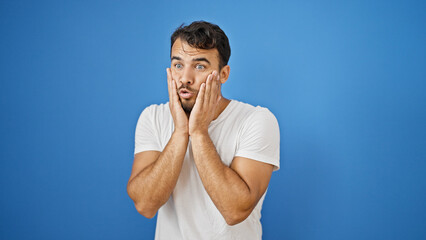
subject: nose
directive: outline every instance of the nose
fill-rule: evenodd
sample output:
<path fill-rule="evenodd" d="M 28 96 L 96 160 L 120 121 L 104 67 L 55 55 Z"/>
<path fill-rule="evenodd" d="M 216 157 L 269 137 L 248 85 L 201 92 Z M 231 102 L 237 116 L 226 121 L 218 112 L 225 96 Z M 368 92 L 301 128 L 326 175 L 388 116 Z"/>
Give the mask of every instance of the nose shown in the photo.
<path fill-rule="evenodd" d="M 188 67 L 183 69 L 182 74 L 180 77 L 180 80 L 181 84 L 187 85 L 191 85 L 194 81 L 195 76 L 194 72 L 190 67 L 189 69 Z"/>

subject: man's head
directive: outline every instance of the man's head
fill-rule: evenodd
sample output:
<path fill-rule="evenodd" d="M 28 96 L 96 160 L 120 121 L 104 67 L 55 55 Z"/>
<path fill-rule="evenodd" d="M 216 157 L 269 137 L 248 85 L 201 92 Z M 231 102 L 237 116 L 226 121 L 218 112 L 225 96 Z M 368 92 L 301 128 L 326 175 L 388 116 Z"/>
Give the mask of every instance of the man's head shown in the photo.
<path fill-rule="evenodd" d="M 201 84 L 206 81 L 208 75 L 215 71 L 218 73 L 222 84 L 228 79 L 230 68 L 227 64 L 231 53 L 228 39 L 224 32 L 216 25 L 202 21 L 196 21 L 187 26 L 181 26 L 171 35 L 171 69 L 173 77 L 177 83 L 178 91 L 184 109 L 188 114 L 192 109 Z"/>
<path fill-rule="evenodd" d="M 187 43 L 193 48 L 209 50 L 207 49 L 216 49 L 218 50 L 220 62 L 219 63 L 219 69 L 227 65 L 228 61 L 230 57 L 231 51 L 228 39 L 226 35 L 220 27 L 214 24 L 208 22 L 202 21 L 196 21 L 186 26 L 182 25 L 178 28 L 174 32 L 171 37 L 171 50 L 174 43 L 178 38 Z"/>

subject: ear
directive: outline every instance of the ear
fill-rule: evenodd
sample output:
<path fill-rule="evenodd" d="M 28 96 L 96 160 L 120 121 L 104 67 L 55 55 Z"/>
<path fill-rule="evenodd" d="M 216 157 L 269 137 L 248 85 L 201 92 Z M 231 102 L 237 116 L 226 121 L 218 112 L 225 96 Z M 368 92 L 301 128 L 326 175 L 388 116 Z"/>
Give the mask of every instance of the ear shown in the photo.
<path fill-rule="evenodd" d="M 226 82 L 228 79 L 230 72 L 230 67 L 231 66 L 227 65 L 223 67 L 220 72 L 220 80 L 222 84 Z"/>

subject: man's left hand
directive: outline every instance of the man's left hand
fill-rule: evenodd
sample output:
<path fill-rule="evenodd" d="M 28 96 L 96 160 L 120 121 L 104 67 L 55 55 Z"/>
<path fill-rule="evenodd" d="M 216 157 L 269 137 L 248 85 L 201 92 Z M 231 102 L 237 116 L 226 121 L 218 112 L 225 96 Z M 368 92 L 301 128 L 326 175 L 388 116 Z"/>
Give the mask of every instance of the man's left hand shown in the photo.
<path fill-rule="evenodd" d="M 207 78 L 206 82 L 201 84 L 201 85 L 194 107 L 191 112 L 189 119 L 189 135 L 197 134 L 199 133 L 204 134 L 208 134 L 208 127 L 210 123 L 214 120 L 221 96 L 221 85 L 217 71 L 213 71 Z"/>

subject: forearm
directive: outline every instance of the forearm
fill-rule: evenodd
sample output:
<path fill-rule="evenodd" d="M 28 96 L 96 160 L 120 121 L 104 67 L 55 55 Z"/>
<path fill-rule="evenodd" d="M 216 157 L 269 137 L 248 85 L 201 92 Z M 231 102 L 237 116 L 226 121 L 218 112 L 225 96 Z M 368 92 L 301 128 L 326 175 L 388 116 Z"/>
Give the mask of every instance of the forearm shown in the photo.
<path fill-rule="evenodd" d="M 128 189 L 129 195 L 135 203 L 136 207 L 140 213 L 147 217 L 153 217 L 157 211 L 169 198 L 175 186 L 181 170 L 188 143 L 188 135 L 184 133 L 174 132 L 165 148 L 161 153 L 156 161 L 149 165 L 140 172 L 132 179 L 128 182 Z"/>
<path fill-rule="evenodd" d="M 194 156 L 195 163 L 201 179 L 206 190 L 213 202 L 226 220 L 228 224 L 232 225 L 242 221 L 251 213 L 255 201 L 254 197 L 245 181 L 231 168 L 223 164 L 217 152 L 215 147 L 208 134 L 199 134 L 197 135 L 191 135 L 192 149 Z"/>

